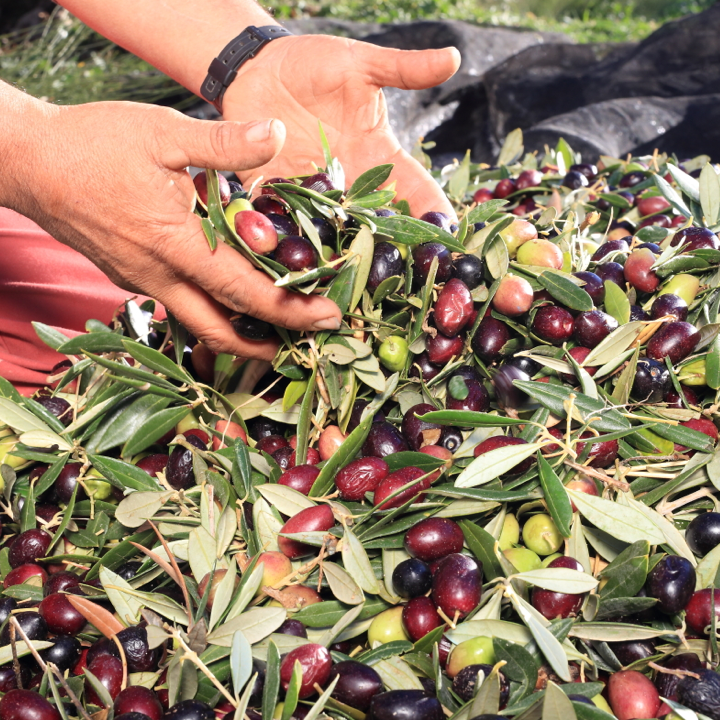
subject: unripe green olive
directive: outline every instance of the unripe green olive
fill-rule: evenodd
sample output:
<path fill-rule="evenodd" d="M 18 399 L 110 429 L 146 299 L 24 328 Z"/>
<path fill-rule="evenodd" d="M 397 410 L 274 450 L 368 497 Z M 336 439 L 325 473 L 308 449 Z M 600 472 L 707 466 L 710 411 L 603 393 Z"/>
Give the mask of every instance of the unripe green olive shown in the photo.
<path fill-rule="evenodd" d="M 492 637 L 480 636 L 459 643 L 451 652 L 446 668 L 447 675 L 452 678 L 456 676 L 461 670 L 469 665 L 480 664 L 494 665 L 495 661 L 495 656 Z"/>
<path fill-rule="evenodd" d="M 695 386 L 703 386 L 707 384 L 706 379 L 706 358 L 702 357 L 682 366 L 679 372 L 678 381 L 686 385 Z"/>
<path fill-rule="evenodd" d="M 693 302 L 698 293 L 700 285 L 700 281 L 697 277 L 688 274 L 680 273 L 671 278 L 661 289 L 659 294 L 673 294 L 679 296 L 689 305 Z"/>
<path fill-rule="evenodd" d="M 378 353 L 379 360 L 387 369 L 393 372 L 400 372 L 405 366 L 409 352 L 408 343 L 404 338 L 397 336 L 391 335 L 384 340 L 380 346 Z"/>
<path fill-rule="evenodd" d="M 531 517 L 525 522 L 522 533 L 523 541 L 527 547 L 539 555 L 544 556 L 557 552 L 563 543 L 563 537 L 550 516 L 546 514 L 538 514 Z"/>
<path fill-rule="evenodd" d="M 519 543 L 520 533 L 520 528 L 519 523 L 515 515 L 508 513 L 505 517 L 499 539 L 499 547 L 501 551 L 508 550 Z"/>
<path fill-rule="evenodd" d="M 238 212 L 252 210 L 254 209 L 249 200 L 242 198 L 237 198 L 229 203 L 224 210 L 227 221 L 231 228 L 235 228 L 235 216 Z"/>
<path fill-rule="evenodd" d="M 542 568 L 547 568 L 551 562 L 559 557 L 562 557 L 561 553 L 554 553 L 549 555 L 542 560 L 541 565 Z"/>
<path fill-rule="evenodd" d="M 505 556 L 518 572 L 525 572 L 539 569 L 542 565 L 540 558 L 535 552 L 526 548 L 519 547 L 515 547 L 504 551 Z"/>
<path fill-rule="evenodd" d="M 376 616 L 372 622 L 368 630 L 368 641 L 371 647 L 376 642 L 383 644 L 395 641 L 410 640 L 405 631 L 402 620 L 402 616 L 403 606 L 397 606 L 383 612 Z"/>

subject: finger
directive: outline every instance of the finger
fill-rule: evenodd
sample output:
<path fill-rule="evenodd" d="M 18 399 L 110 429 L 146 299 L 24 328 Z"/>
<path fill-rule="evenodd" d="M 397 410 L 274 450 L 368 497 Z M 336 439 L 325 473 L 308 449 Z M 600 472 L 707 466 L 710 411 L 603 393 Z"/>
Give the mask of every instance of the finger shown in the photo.
<path fill-rule="evenodd" d="M 421 164 L 405 151 L 400 149 L 393 158 L 394 166 L 390 179 L 396 181 L 397 197 L 406 199 L 410 206 L 412 215 L 417 218 L 429 211 L 446 213 L 456 222 L 457 216 L 455 211 L 442 189 Z"/>
<path fill-rule="evenodd" d="M 232 312 L 213 299 L 199 288 L 189 283 L 177 282 L 168 284 L 159 292 L 153 294 L 178 320 L 185 328 L 215 353 L 226 353 L 241 357 L 273 360 L 279 344 L 276 340 L 258 341 L 245 340 L 233 330 L 229 319 Z"/>
<path fill-rule="evenodd" d="M 401 89 L 423 89 L 435 86 L 449 79 L 459 68 L 461 59 L 459 51 L 453 47 L 438 49 L 415 51 L 386 48 L 357 41 L 352 50 L 357 54 L 361 64 L 359 68 L 367 73 L 372 83 L 381 87 L 393 87 Z"/>
<path fill-rule="evenodd" d="M 265 164 L 274 158 L 282 147 L 285 139 L 285 126 L 280 120 L 266 119 L 248 123 L 228 121 L 207 121 L 194 119 L 180 115 L 163 127 L 164 149 L 161 155 L 161 161 L 165 166 L 175 170 L 181 170 L 191 165 L 219 170 L 245 170 Z"/>
<path fill-rule="evenodd" d="M 327 298 L 289 291 L 275 286 L 272 279 L 256 268 L 238 252 L 225 244 L 219 244 L 215 251 L 211 252 L 197 218 L 193 217 L 188 223 L 191 233 L 185 240 L 181 241 L 182 252 L 178 253 L 177 247 L 168 246 L 166 261 L 175 267 L 177 273 L 204 290 L 220 303 L 234 310 L 289 329 L 298 330 L 334 330 L 340 328 L 341 314 L 336 304 Z"/>

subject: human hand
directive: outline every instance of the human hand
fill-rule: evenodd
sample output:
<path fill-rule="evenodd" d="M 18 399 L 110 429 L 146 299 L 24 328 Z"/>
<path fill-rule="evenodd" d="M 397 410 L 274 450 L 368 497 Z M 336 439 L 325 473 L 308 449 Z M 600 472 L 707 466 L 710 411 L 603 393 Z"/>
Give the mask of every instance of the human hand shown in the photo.
<path fill-rule="evenodd" d="M 13 179 L 9 193 L 7 179 L 0 188 L 5 204 L 35 221 L 53 236 L 87 256 L 122 288 L 151 296 L 163 304 L 185 327 L 214 351 L 271 360 L 277 348 L 273 341 L 251 342 L 236 335 L 228 318 L 237 311 L 292 329 L 331 329 L 339 327 L 340 313 L 335 303 L 325 298 L 294 293 L 275 287 L 271 279 L 256 269 L 235 250 L 222 243 L 211 253 L 198 217 L 192 213 L 195 189 L 186 168 L 190 165 L 219 169 L 247 170 L 270 161 L 283 145 L 285 132 L 282 122 L 265 120 L 249 123 L 196 121 L 167 108 L 129 103 L 99 103 L 70 107 L 58 107 L 37 103 L 24 116 L 27 125 L 16 130 L 22 136 L 16 145 L 25 149 L 4 163 L 4 174 Z"/>
<path fill-rule="evenodd" d="M 405 89 L 420 89 L 434 86 L 450 78 L 459 67 L 460 55 L 455 48 L 420 51 L 402 51 L 338 37 L 309 35 L 282 38 L 268 44 L 256 57 L 242 66 L 237 77 L 226 92 L 223 102 L 224 118 L 247 120 L 270 116 L 281 119 L 286 127 L 287 137 L 284 151 L 265 166 L 237 173 L 244 182 L 262 175 L 266 178 L 312 173 L 312 163 L 323 157 L 318 131 L 318 118 L 322 123 L 332 150 L 342 163 L 347 176 L 347 186 L 363 172 L 376 165 L 387 163 L 396 164 L 389 181 L 396 180 L 398 197 L 407 199 L 416 218 L 427 211 L 442 211 L 455 218 L 455 212 L 438 185 L 418 162 L 402 149 L 389 127 L 385 100 L 380 88 L 387 86 Z"/>

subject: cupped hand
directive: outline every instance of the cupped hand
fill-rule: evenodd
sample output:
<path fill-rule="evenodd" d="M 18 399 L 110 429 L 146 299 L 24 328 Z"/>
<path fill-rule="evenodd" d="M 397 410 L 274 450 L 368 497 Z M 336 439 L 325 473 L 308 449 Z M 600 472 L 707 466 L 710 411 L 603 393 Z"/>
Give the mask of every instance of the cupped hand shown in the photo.
<path fill-rule="evenodd" d="M 275 287 L 271 279 L 248 263 L 237 251 L 222 243 L 211 253 L 197 216 L 192 213 L 195 191 L 187 166 L 246 171 L 270 161 L 282 147 L 285 134 L 282 122 L 264 119 L 251 123 L 195 121 L 167 108 L 129 103 L 100 103 L 69 107 L 44 106 L 41 119 L 28 128 L 33 158 L 20 158 L 9 170 L 17 176 L 12 207 L 35 221 L 57 239 L 83 253 L 120 286 L 132 292 L 140 292 L 158 300 L 211 349 L 247 357 L 271 359 L 276 351 L 275 343 L 246 341 L 233 332 L 228 318 L 235 313 L 244 313 L 292 329 L 330 329 L 339 327 L 340 313 L 336 305 L 326 298 L 305 296 Z"/>
<path fill-rule="evenodd" d="M 459 67 L 460 55 L 455 48 L 418 51 L 407 51 L 385 48 L 358 41 L 330 36 L 310 35 L 281 38 L 269 43 L 257 56 L 243 65 L 235 81 L 230 85 L 223 102 L 224 118 L 248 121 L 269 116 L 279 118 L 286 126 L 287 137 L 283 151 L 265 166 L 239 173 L 244 181 L 262 175 L 266 178 L 312 173 L 312 162 L 319 163 L 323 156 L 318 133 L 318 118 L 326 132 L 332 152 L 343 163 L 348 185 L 363 172 L 376 165 L 387 163 L 396 164 L 389 181 L 396 180 L 398 197 L 407 199 L 415 216 L 428 211 L 442 211 L 454 216 L 454 210 L 437 184 L 420 164 L 404 151 L 390 129 L 382 87 L 420 89 L 432 87 L 450 78 Z"/>

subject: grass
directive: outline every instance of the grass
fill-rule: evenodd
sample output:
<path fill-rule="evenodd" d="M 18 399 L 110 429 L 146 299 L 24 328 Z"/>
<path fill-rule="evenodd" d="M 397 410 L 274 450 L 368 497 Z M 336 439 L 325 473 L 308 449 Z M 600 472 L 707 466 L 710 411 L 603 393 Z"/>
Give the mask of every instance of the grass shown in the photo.
<path fill-rule="evenodd" d="M 639 0 L 635 3 L 618 0 L 507 0 L 500 5 L 494 5 L 492 0 L 304 0 L 260 0 L 279 19 L 317 16 L 380 23 L 405 22 L 420 19 L 457 19 L 471 22 L 565 33 L 578 42 L 619 42 L 643 39 L 666 21 L 710 6 L 715 0 Z M 195 101 L 186 91 L 143 61 L 125 52 L 89 29 L 62 10 L 57 10 L 41 32 L 37 29 L 18 35 L 0 37 L 0 78 L 25 89 L 30 94 L 61 104 L 73 104 L 101 100 L 133 100 L 143 102 L 161 102 L 181 107 Z"/>

